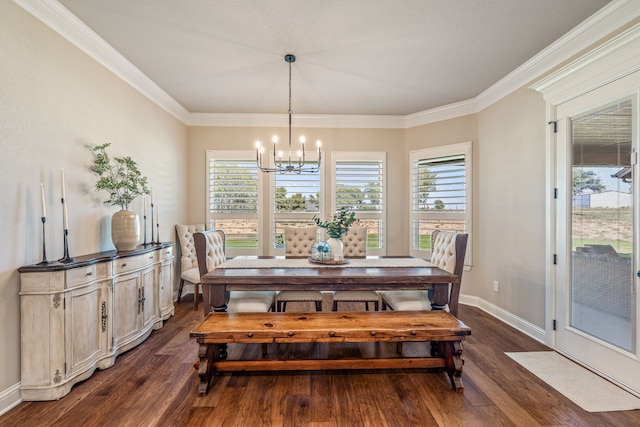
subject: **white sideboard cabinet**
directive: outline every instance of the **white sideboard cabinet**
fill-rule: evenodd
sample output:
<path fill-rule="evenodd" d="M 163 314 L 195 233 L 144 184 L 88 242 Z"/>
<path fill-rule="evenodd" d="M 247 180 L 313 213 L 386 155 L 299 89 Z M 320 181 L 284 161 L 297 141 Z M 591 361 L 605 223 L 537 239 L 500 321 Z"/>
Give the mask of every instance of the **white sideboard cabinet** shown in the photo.
<path fill-rule="evenodd" d="M 21 276 L 21 399 L 26 400 L 56 400 L 68 394 L 74 384 L 91 376 L 95 369 L 104 369 L 113 365 L 117 356 L 143 342 L 153 330 L 161 328 L 164 321 L 174 314 L 172 286 L 174 282 L 174 243 L 162 243 L 142 246 L 128 252 L 111 251 L 77 257 L 70 263 L 53 262 L 22 267 L 18 270 Z"/>

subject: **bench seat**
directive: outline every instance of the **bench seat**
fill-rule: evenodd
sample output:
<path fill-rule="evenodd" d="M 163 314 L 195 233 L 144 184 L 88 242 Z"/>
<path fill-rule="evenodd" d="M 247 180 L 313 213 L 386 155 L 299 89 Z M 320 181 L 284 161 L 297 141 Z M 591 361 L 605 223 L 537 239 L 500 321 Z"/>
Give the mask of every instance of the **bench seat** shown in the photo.
<path fill-rule="evenodd" d="M 419 311 L 415 312 L 387 311 L 371 312 L 360 311 L 356 312 L 320 312 L 300 313 L 290 312 L 268 313 L 229 313 L 211 312 L 189 335 L 199 343 L 199 361 L 197 367 L 201 382 L 198 391 L 206 393 L 213 374 L 222 371 L 350 369 L 431 368 L 445 369 L 456 391 L 463 391 L 461 377 L 463 360 L 461 341 L 471 334 L 471 329 L 450 313 L 443 311 Z M 435 355 L 428 357 L 412 357 L 294 360 L 281 360 L 264 358 L 251 360 L 226 360 L 226 343 L 261 343 L 358 342 L 394 342 L 399 343 L 408 341 L 435 342 Z"/>

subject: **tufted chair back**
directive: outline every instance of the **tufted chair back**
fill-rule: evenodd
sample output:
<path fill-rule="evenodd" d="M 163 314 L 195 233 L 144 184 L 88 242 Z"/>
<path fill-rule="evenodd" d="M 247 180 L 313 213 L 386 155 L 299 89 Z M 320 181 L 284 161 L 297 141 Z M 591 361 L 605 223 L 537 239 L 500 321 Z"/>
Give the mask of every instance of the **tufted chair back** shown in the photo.
<path fill-rule="evenodd" d="M 307 257 L 311 255 L 313 245 L 317 238 L 317 226 L 295 227 L 297 226 L 284 226 L 284 232 L 285 254 L 288 257 Z"/>
<path fill-rule="evenodd" d="M 225 235 L 223 231 L 218 230 L 194 233 L 194 237 L 198 261 L 199 271 L 201 277 L 208 272 L 212 270 L 218 265 L 222 263 L 226 260 L 225 249 Z"/>
<path fill-rule="evenodd" d="M 196 268 L 198 266 L 196 252 L 194 244 L 193 233 L 206 230 L 204 224 L 196 224 L 194 225 L 177 225 L 175 226 L 181 250 L 181 270 L 186 271 L 192 268 Z"/>
<path fill-rule="evenodd" d="M 361 258 L 366 257 L 367 229 L 366 227 L 350 227 L 349 229 L 341 239 L 343 243 L 343 253 L 345 257 L 352 258 Z"/>
<path fill-rule="evenodd" d="M 461 279 L 462 277 L 468 234 L 464 234 L 450 231 L 435 230 L 432 234 L 431 239 L 432 245 L 431 262 L 439 268 L 448 272 L 456 275 Z M 458 315 L 458 305 L 461 283 L 452 284 L 450 291 L 449 304 L 449 311 L 456 316 Z"/>
<path fill-rule="evenodd" d="M 455 245 L 457 233 L 448 231 L 434 230 L 431 237 L 431 244 L 432 248 L 431 253 L 431 261 L 435 266 L 450 273 L 454 273 L 456 261 L 456 247 Z"/>

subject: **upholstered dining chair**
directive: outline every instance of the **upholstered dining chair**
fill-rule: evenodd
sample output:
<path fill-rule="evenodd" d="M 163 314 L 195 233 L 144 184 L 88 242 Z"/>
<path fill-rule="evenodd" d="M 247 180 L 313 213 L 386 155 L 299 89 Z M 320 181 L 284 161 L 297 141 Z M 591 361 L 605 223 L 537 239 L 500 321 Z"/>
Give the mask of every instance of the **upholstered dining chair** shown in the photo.
<path fill-rule="evenodd" d="M 344 246 L 343 253 L 346 258 L 363 258 L 366 256 L 367 234 L 367 227 L 351 227 L 345 235 L 341 239 Z M 336 291 L 333 295 L 333 299 L 332 310 L 337 312 L 339 303 L 344 302 L 361 302 L 365 303 L 365 309 L 369 312 L 369 303 L 372 303 L 375 311 L 378 311 L 380 297 L 377 291 Z"/>
<path fill-rule="evenodd" d="M 201 276 L 214 269 L 226 260 L 225 247 L 225 235 L 223 231 L 219 230 L 194 232 L 194 239 L 200 276 Z M 267 312 L 273 309 L 276 291 L 230 291 L 225 297 L 227 308 L 227 312 Z M 203 289 L 205 304 L 208 300 L 208 290 Z"/>
<path fill-rule="evenodd" d="M 285 254 L 287 258 L 307 258 L 311 255 L 313 246 L 317 237 L 317 226 L 284 226 L 284 233 Z M 313 302 L 317 311 L 322 311 L 322 305 L 323 295 L 321 291 L 289 291 L 285 290 L 278 293 L 276 299 L 276 309 L 278 312 L 286 310 L 286 306 L 288 302 Z"/>
<path fill-rule="evenodd" d="M 437 267 L 461 278 L 463 272 L 464 260 L 468 236 L 467 234 L 450 231 L 435 230 L 432 234 L 431 239 L 432 248 L 430 261 Z M 431 310 L 431 301 L 427 290 L 400 290 L 396 291 L 386 291 L 380 292 L 382 300 L 382 309 L 390 308 L 394 310 L 412 311 L 423 310 Z M 460 283 L 450 285 L 448 309 L 454 316 L 458 317 L 458 303 L 460 291 Z"/>
<path fill-rule="evenodd" d="M 198 268 L 196 253 L 194 244 L 193 233 L 206 230 L 204 224 L 196 224 L 194 225 L 177 225 L 175 226 L 181 252 L 181 270 L 180 281 L 177 298 L 177 302 L 180 302 L 184 286 L 185 281 L 193 284 L 194 288 L 195 311 L 198 309 L 198 305 L 200 278 L 200 274 Z"/>

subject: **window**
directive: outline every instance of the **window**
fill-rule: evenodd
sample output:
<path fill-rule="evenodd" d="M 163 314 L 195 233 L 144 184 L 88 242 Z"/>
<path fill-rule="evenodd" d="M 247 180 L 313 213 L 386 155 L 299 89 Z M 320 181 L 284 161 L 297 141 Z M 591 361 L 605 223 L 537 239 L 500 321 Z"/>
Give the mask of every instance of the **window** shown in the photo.
<path fill-rule="evenodd" d="M 332 166 L 333 170 L 332 201 L 332 213 L 342 208 L 355 211 L 359 220 L 359 224 L 367 228 L 367 254 L 372 255 L 384 255 L 386 251 L 384 230 L 386 211 L 386 176 L 385 171 L 386 153 L 357 153 L 339 152 L 333 154 L 333 161 Z"/>
<path fill-rule="evenodd" d="M 208 199 L 207 220 L 211 229 L 218 229 L 224 231 L 226 235 L 226 250 L 227 256 L 231 256 L 252 254 L 257 255 L 259 246 L 259 218 L 260 208 L 258 171 L 255 160 L 254 153 L 239 151 L 207 151 L 208 177 L 207 193 Z"/>
<path fill-rule="evenodd" d="M 411 171 L 411 205 L 410 209 L 411 229 L 411 255 L 429 258 L 431 249 L 431 233 L 436 229 L 464 232 L 471 236 L 471 180 L 471 143 L 458 144 L 415 151 L 410 153 Z M 465 265 L 470 265 L 471 259 L 470 255 L 471 247 L 469 243 Z"/>
<path fill-rule="evenodd" d="M 226 235 L 226 253 L 228 257 L 243 255 L 284 255 L 283 227 L 287 225 L 303 226 L 314 224 L 312 219 L 315 215 L 324 218 L 342 207 L 355 211 L 361 225 L 367 227 L 367 254 L 372 255 L 386 255 L 386 153 L 354 152 L 340 152 L 331 154 L 332 162 L 323 164 L 319 173 L 305 174 L 281 174 L 260 172 L 256 164 L 254 151 L 218 151 L 207 151 L 207 223 L 210 228 L 224 231 Z M 330 167 L 332 172 L 326 183 L 332 191 L 325 191 L 325 169 Z M 326 239 L 324 232 L 319 230 L 319 239 Z"/>
<path fill-rule="evenodd" d="M 319 214 L 322 205 L 321 196 L 321 180 L 322 172 L 318 173 L 292 174 L 270 174 L 273 190 L 273 205 L 272 238 L 272 249 L 278 249 L 277 253 L 284 249 L 283 226 L 304 226 L 313 224 L 312 219 L 314 215 Z M 306 161 L 307 165 L 314 166 L 314 162 Z"/>

